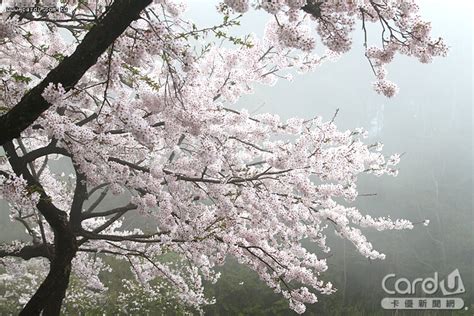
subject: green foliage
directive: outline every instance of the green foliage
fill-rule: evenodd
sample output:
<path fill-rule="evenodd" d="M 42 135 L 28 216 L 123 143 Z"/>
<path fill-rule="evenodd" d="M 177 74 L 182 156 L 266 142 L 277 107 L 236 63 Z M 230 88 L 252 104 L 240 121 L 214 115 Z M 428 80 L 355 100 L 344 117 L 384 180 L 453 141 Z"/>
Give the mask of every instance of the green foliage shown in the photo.
<path fill-rule="evenodd" d="M 127 80 L 129 85 L 133 84 L 136 81 L 141 81 L 145 83 L 151 88 L 156 91 L 160 90 L 160 85 L 147 75 L 143 75 L 141 74 L 139 69 L 130 65 L 123 63 L 122 66 L 125 69 L 129 72 L 128 80 Z"/>
<path fill-rule="evenodd" d="M 11 69 L 3 68 L 4 67 L 0 68 L 0 75 L 3 75 L 10 76 L 11 79 L 18 83 L 22 83 L 27 84 L 31 82 L 32 80 L 30 77 L 20 74 L 14 71 L 10 68 Z"/>
<path fill-rule="evenodd" d="M 9 111 L 9 108 L 1 104 L 0 105 L 0 115 Z"/>
<path fill-rule="evenodd" d="M 66 56 L 61 53 L 57 52 L 58 53 L 53 54 L 53 57 L 59 62 L 63 61 L 65 57 Z"/>
<path fill-rule="evenodd" d="M 103 272 L 102 279 L 108 290 L 104 292 L 88 290 L 87 281 L 75 275 L 71 275 L 68 291 L 64 301 L 62 314 L 67 315 L 168 315 L 191 315 L 193 311 L 179 303 L 173 296 L 173 289 L 165 282 L 159 279 L 151 282 L 147 288 L 135 281 L 128 266 L 121 261 L 109 257 L 104 260 L 113 267 L 113 272 Z M 21 277 L 6 279 L 0 279 L 0 315 L 11 315 L 18 314 L 21 309 L 46 275 L 47 263 L 39 260 L 33 260 L 32 263 Z M 5 272 L 0 263 L 0 274 Z"/>
<path fill-rule="evenodd" d="M 93 297 L 83 290 L 85 285 L 82 280 L 72 277 L 69 292 L 74 292 L 75 299 L 66 299 L 64 310 L 65 315 L 188 315 L 197 313 L 179 304 L 172 296 L 172 291 L 163 280 L 157 280 L 149 285 L 156 289 L 157 295 L 153 296 L 143 286 L 132 280 L 133 277 L 127 264 L 109 257 L 103 259 L 113 268 L 113 272 L 106 272 L 101 276 L 108 289 L 106 296 Z M 255 273 L 248 268 L 239 264 L 234 259 L 229 258 L 224 266 L 219 268 L 222 275 L 221 279 L 215 284 L 206 284 L 208 296 L 214 296 L 218 303 L 206 307 L 204 311 L 208 315 L 224 316 L 231 315 L 242 316 L 246 315 L 259 316 L 277 316 L 298 315 L 288 308 L 288 302 L 278 294 L 274 293 L 262 282 L 258 279 Z M 371 280 L 366 278 L 367 272 L 363 270 L 368 266 L 355 264 L 355 268 L 351 268 L 347 271 L 354 274 L 349 279 L 347 290 L 342 289 L 343 279 L 339 266 L 327 273 L 327 277 L 335 281 L 336 285 L 340 289 L 335 294 L 327 296 L 323 295 L 318 296 L 319 302 L 309 306 L 305 315 L 340 315 L 361 316 L 370 315 L 379 316 L 394 314 L 381 309 L 380 304 L 381 297 L 379 280 L 375 278 Z M 419 316 L 440 316 L 444 315 L 465 316 L 471 316 L 474 305 L 470 305 L 468 309 L 449 312 L 423 311 L 398 311 L 396 315 Z M 0 294 L 0 315 L 17 314 L 21 308 L 15 299 L 3 299 Z M 370 270 L 376 274 L 383 271 L 381 265 L 370 264 Z M 177 259 L 170 253 L 162 260 L 167 261 Z M 1 287 L 0 281 L 0 293 L 4 293 L 6 289 Z"/>
<path fill-rule="evenodd" d="M 240 19 L 243 15 L 240 15 L 233 17 L 230 16 L 230 12 L 226 12 L 223 17 L 223 20 L 221 24 L 212 27 L 200 29 L 194 24 L 192 24 L 192 30 L 186 33 L 182 33 L 177 36 L 177 38 L 183 38 L 187 40 L 190 38 L 197 40 L 206 38 L 206 35 L 213 34 L 216 39 L 224 39 L 235 45 L 250 48 L 253 46 L 250 36 L 248 35 L 242 37 L 230 35 L 227 30 L 235 26 L 240 26 Z"/>

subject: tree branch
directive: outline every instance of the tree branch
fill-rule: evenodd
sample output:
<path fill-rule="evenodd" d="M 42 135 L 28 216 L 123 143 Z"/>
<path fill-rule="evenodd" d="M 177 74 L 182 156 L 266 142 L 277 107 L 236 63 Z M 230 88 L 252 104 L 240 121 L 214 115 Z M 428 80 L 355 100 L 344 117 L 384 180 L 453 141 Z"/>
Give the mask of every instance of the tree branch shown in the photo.
<path fill-rule="evenodd" d="M 102 217 L 117 214 L 115 213 L 120 213 L 135 209 L 138 207 L 131 203 L 122 207 L 115 208 L 107 211 L 99 212 L 94 212 L 94 213 L 91 211 L 85 212 L 81 215 L 83 220 L 85 219 L 97 217 Z"/>
<path fill-rule="evenodd" d="M 149 234 L 144 234 L 122 235 L 114 235 L 100 234 L 89 231 L 83 229 L 80 234 L 86 239 L 79 242 L 81 244 L 88 240 L 103 240 L 116 241 L 120 242 L 121 241 L 130 241 L 140 243 L 159 243 L 160 239 L 155 238 L 165 234 L 169 234 L 169 231 L 166 231 Z M 178 242 L 175 239 L 174 241 Z"/>
<path fill-rule="evenodd" d="M 125 30 L 129 26 L 131 22 L 139 18 L 140 12 L 150 4 L 153 0 L 116 0 L 111 6 L 108 12 L 103 19 L 98 21 L 86 35 L 73 54 L 65 58 L 56 68 L 49 72 L 45 79 L 23 96 L 19 103 L 14 106 L 10 111 L 0 117 L 0 145 L 20 136 L 20 133 L 33 123 L 40 115 L 51 106 L 42 96 L 43 91 L 50 83 L 62 85 L 67 92 L 73 88 L 89 68 L 95 64 L 97 60 L 106 50 Z"/>
<path fill-rule="evenodd" d="M 26 245 L 19 249 L 15 249 L 11 250 L 0 249 L 0 258 L 9 257 L 16 257 L 21 258 L 25 260 L 28 260 L 33 258 L 42 257 L 46 258 L 51 259 L 51 252 L 52 254 L 54 249 L 52 245 L 39 244 L 37 245 Z"/>
<path fill-rule="evenodd" d="M 51 143 L 44 147 L 36 149 L 27 153 L 22 156 L 22 159 L 26 161 L 27 162 L 31 162 L 41 157 L 46 156 L 52 154 L 57 154 L 65 156 L 70 157 L 70 156 L 69 152 L 65 149 L 63 148 L 57 147 L 55 142 L 51 142 Z"/>
<path fill-rule="evenodd" d="M 323 2 L 322 1 L 310 0 L 309 0 L 306 5 L 301 8 L 303 11 L 313 16 L 313 17 L 317 19 L 321 17 L 321 9 L 320 7 Z"/>

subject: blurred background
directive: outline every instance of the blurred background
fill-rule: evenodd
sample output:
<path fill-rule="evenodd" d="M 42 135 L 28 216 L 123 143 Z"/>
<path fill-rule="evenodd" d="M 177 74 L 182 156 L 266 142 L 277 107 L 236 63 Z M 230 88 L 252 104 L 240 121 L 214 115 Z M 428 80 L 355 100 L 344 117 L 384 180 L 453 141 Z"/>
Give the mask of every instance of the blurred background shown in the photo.
<path fill-rule="evenodd" d="M 367 231 L 367 235 L 377 249 L 387 254 L 384 261 L 369 261 L 358 254 L 350 244 L 331 234 L 328 239 L 333 253 L 329 260 L 329 270 L 323 278 L 332 282 L 339 291 L 332 296 L 319 296 L 319 303 L 308 307 L 306 315 L 364 315 L 391 314 L 380 307 L 380 300 L 386 296 L 381 287 L 382 278 L 389 273 L 410 279 L 432 277 L 436 271 L 441 279 L 454 270 L 459 269 L 466 292 L 455 297 L 463 297 L 466 309 L 451 314 L 474 315 L 474 229 L 473 196 L 472 78 L 473 68 L 473 2 L 469 0 L 442 1 L 438 0 L 423 0 L 419 2 L 423 19 L 432 21 L 432 36 L 442 36 L 450 46 L 449 57 L 436 59 L 430 64 L 420 64 L 417 60 L 398 55 L 388 69 L 390 79 L 398 84 L 401 92 L 390 100 L 372 91 L 373 74 L 363 54 L 362 33 L 358 24 L 355 34 L 353 50 L 334 63 L 326 62 L 313 73 L 295 76 L 292 82 L 280 80 L 275 87 L 257 86 L 254 94 L 242 98 L 235 106 L 259 113 L 264 112 L 277 113 L 284 119 L 294 116 L 308 118 L 320 115 L 328 121 L 339 108 L 335 122 L 342 130 L 363 127 L 369 131 L 369 142 L 383 141 L 385 153 L 404 153 L 397 178 L 366 176 L 359 180 L 359 193 L 371 195 L 359 197 L 355 205 L 368 214 L 406 218 L 415 222 L 430 219 L 430 226 L 416 225 L 412 231 L 392 232 Z M 260 282 L 255 274 L 230 259 L 221 270 L 223 274 L 220 282 L 208 288 L 208 293 L 216 297 L 217 303 L 206 310 L 209 315 L 292 315 L 286 302 Z M 187 14 L 200 26 L 210 26 L 222 20 L 214 8 L 218 1 L 204 0 L 189 1 Z M 252 33 L 261 36 L 268 15 L 256 12 L 245 16 L 234 33 L 242 35 Z M 22 227 L 9 221 L 7 205 L 0 200 L 0 240 L 8 240 L 21 235 Z M 435 312 L 424 312 L 429 316 Z M 418 315 L 422 312 L 411 312 Z"/>

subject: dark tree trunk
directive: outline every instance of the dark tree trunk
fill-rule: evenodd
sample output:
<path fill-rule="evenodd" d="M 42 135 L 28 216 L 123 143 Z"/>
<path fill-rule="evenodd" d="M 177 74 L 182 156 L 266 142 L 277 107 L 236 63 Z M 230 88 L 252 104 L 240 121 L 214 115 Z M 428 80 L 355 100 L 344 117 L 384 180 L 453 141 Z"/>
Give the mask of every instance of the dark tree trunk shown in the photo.
<path fill-rule="evenodd" d="M 96 23 L 86 35 L 73 54 L 67 57 L 54 69 L 39 84 L 24 95 L 20 102 L 5 114 L 0 116 L 0 145 L 7 151 L 10 164 L 18 176 L 23 175 L 30 186 L 40 189 L 41 199 L 36 206 L 53 230 L 55 235 L 54 254 L 48 256 L 51 260 L 49 273 L 36 292 L 20 313 L 20 315 L 59 315 L 64 297 L 68 287 L 72 264 L 72 260 L 76 254 L 78 247 L 75 233 L 80 227 L 80 215 L 81 191 L 75 198 L 76 202 L 71 212 L 71 222 L 69 222 L 67 214 L 55 207 L 38 181 L 32 176 L 27 167 L 25 157 L 18 157 L 12 142 L 25 129 L 38 118 L 41 113 L 51 107 L 41 95 L 45 87 L 50 83 L 61 83 L 66 91 L 72 89 L 85 73 L 134 20 L 138 19 L 141 11 L 150 4 L 153 0 L 115 0 L 103 18 Z M 24 253 L 25 257 L 30 253 Z"/>
<path fill-rule="evenodd" d="M 44 315 L 59 315 L 62 302 L 69 282 L 72 260 L 75 256 L 78 248 L 77 240 L 66 212 L 56 207 L 37 179 L 33 177 L 27 166 L 27 162 L 23 157 L 19 157 L 12 142 L 7 142 L 3 146 L 7 154 L 8 160 L 14 171 L 18 176 L 22 176 L 27 182 L 29 187 L 34 188 L 40 196 L 39 200 L 36 206 L 39 211 L 44 217 L 52 229 L 55 235 L 53 254 L 49 253 L 51 249 L 46 245 L 47 258 L 51 260 L 49 273 L 36 292 L 20 313 L 20 315 L 39 315 L 42 311 Z"/>
<path fill-rule="evenodd" d="M 72 261 L 77 251 L 77 241 L 67 221 L 64 226 L 60 231 L 55 231 L 55 248 L 53 258 L 50 265 L 50 270 L 47 276 L 36 292 L 22 310 L 19 315 L 40 315 L 41 311 L 45 315 L 59 315 L 65 294 L 68 287 L 70 274 L 72 265 Z"/>

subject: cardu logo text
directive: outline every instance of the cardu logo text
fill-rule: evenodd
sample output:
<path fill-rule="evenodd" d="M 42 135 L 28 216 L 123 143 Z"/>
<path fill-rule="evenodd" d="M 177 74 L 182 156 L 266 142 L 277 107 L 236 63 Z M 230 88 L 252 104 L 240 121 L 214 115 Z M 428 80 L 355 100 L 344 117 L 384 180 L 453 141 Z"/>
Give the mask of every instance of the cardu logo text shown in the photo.
<path fill-rule="evenodd" d="M 403 277 L 399 277 L 395 274 L 389 274 L 384 277 L 382 281 L 382 287 L 385 292 L 392 296 L 404 296 L 402 297 L 386 297 L 382 299 L 381 304 L 384 309 L 460 309 L 464 306 L 464 302 L 462 298 L 454 298 L 453 295 L 461 294 L 465 292 L 465 288 L 460 274 L 457 268 L 440 281 L 438 272 L 434 272 L 432 277 L 409 279 Z M 433 297 L 436 293 L 438 297 Z"/>

